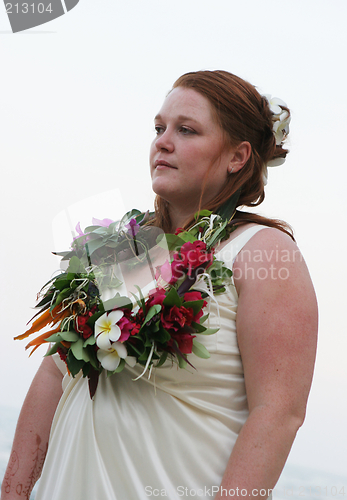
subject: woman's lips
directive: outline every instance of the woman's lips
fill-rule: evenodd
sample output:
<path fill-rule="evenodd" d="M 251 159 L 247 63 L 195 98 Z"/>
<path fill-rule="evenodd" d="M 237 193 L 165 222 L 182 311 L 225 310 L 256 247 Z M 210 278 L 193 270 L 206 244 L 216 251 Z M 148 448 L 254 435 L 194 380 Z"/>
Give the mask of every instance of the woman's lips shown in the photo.
<path fill-rule="evenodd" d="M 166 161 L 157 159 L 159 160 L 156 160 L 154 166 L 155 164 L 155 169 L 159 170 L 169 168 L 176 168 Z"/>

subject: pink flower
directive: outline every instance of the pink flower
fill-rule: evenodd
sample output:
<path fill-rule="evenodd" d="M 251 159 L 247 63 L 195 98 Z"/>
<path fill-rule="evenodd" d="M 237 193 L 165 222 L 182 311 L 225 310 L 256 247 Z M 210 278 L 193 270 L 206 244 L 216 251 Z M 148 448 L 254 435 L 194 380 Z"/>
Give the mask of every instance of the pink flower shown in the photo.
<path fill-rule="evenodd" d="M 166 283 L 170 283 L 172 276 L 171 265 L 167 259 L 162 266 L 157 266 L 156 268 L 155 279 L 158 281 L 161 277 Z"/>
<path fill-rule="evenodd" d="M 90 236 L 85 234 L 81 229 L 80 224 L 80 222 L 79 221 L 75 228 L 76 232 L 77 232 L 77 236 L 73 237 L 73 241 L 74 241 L 79 238 L 82 238 L 80 237 L 85 236 L 85 238 L 84 239 L 79 241 L 80 244 L 85 244 L 90 238 Z"/>
<path fill-rule="evenodd" d="M 97 225 L 105 227 L 108 227 L 111 223 L 115 222 L 113 220 L 109 219 L 106 218 L 101 220 L 94 218 L 92 218 L 92 223 L 93 225 Z"/>
<path fill-rule="evenodd" d="M 174 256 L 174 261 L 170 264 L 167 259 L 163 265 L 156 268 L 156 273 L 155 277 L 158 283 L 160 283 L 160 277 L 164 282 L 165 285 L 167 283 L 171 285 L 177 282 L 176 281 L 184 276 L 184 266 L 181 259 L 177 252 Z"/>
<path fill-rule="evenodd" d="M 134 325 L 133 324 L 126 316 L 123 316 L 118 322 L 117 324 L 121 331 L 121 334 L 118 340 L 119 342 L 123 342 L 127 340 L 128 340 L 129 337 Z"/>

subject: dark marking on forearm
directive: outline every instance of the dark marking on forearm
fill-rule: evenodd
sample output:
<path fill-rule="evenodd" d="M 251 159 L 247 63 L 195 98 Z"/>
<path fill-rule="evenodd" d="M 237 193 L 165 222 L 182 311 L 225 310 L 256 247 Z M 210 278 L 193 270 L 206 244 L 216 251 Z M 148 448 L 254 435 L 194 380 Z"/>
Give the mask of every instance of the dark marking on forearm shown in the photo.
<path fill-rule="evenodd" d="M 35 484 L 39 478 L 41 474 L 42 469 L 47 452 L 48 446 L 48 442 L 44 448 L 41 448 L 41 438 L 37 433 L 36 438 L 36 448 L 33 453 L 33 466 L 26 485 L 22 488 L 20 494 L 24 496 L 26 500 L 29 500 L 31 492 Z"/>
<path fill-rule="evenodd" d="M 13 451 L 10 457 L 9 463 L 5 474 L 4 481 L 4 485 L 5 491 L 6 493 L 10 493 L 11 489 L 11 485 L 13 477 L 16 473 L 18 471 L 19 465 L 19 460 L 16 451 Z"/>
<path fill-rule="evenodd" d="M 16 486 L 14 483 L 15 476 L 19 469 L 20 465 L 18 455 L 15 450 L 12 452 L 9 463 L 4 480 L 6 493 L 11 493 L 11 486 L 16 493 L 16 494 L 25 500 L 29 500 L 33 488 L 40 476 L 48 448 L 48 443 L 42 447 L 41 444 L 41 437 L 36 433 L 36 447 L 32 454 L 32 467 L 26 482 L 17 482 Z"/>

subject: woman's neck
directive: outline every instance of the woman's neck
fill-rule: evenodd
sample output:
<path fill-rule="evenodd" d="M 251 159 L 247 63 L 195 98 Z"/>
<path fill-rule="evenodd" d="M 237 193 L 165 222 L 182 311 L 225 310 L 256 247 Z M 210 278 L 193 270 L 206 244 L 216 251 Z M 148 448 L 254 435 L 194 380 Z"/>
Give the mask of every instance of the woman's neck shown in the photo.
<path fill-rule="evenodd" d="M 191 210 L 187 210 L 186 207 L 182 208 L 181 207 L 177 207 L 173 208 L 171 205 L 169 208 L 170 219 L 171 221 L 171 230 L 173 234 L 177 228 L 181 227 L 192 218 L 198 209 L 198 207 L 195 208 L 197 209 Z"/>

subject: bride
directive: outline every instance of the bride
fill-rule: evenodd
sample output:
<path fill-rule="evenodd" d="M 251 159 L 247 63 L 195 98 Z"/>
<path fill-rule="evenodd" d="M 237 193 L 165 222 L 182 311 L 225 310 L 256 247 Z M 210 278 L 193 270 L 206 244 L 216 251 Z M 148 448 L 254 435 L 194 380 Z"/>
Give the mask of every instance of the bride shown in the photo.
<path fill-rule="evenodd" d="M 251 84 L 225 71 L 200 71 L 184 75 L 176 81 L 155 118 L 155 135 L 150 152 L 150 169 L 153 189 L 156 194 L 155 214 L 149 223 L 170 234 L 192 226 L 196 211 L 203 209 L 222 214 L 227 206 L 234 231 L 215 248 L 215 254 L 234 274 L 224 293 L 207 299 L 210 325 L 219 331 L 201 341 L 211 354 L 209 359 L 193 358 L 194 370 L 181 370 L 167 361 L 151 377 L 133 381 L 143 371 L 141 366 L 128 366 L 120 373 L 107 377 L 102 373 L 93 401 L 89 396 L 87 380 L 79 374 L 72 378 L 58 355 L 45 358 L 32 383 L 20 415 L 9 463 L 2 486 L 1 500 L 29 498 L 32 488 L 41 474 L 36 500 L 131 500 L 151 497 L 220 499 L 242 496 L 267 499 L 276 484 L 286 461 L 297 431 L 303 422 L 314 365 L 317 329 L 317 305 L 309 273 L 287 224 L 236 209 L 263 202 L 268 166 L 282 164 L 287 153 L 283 143 L 289 131 L 290 112 L 282 101 L 261 96 Z"/>

